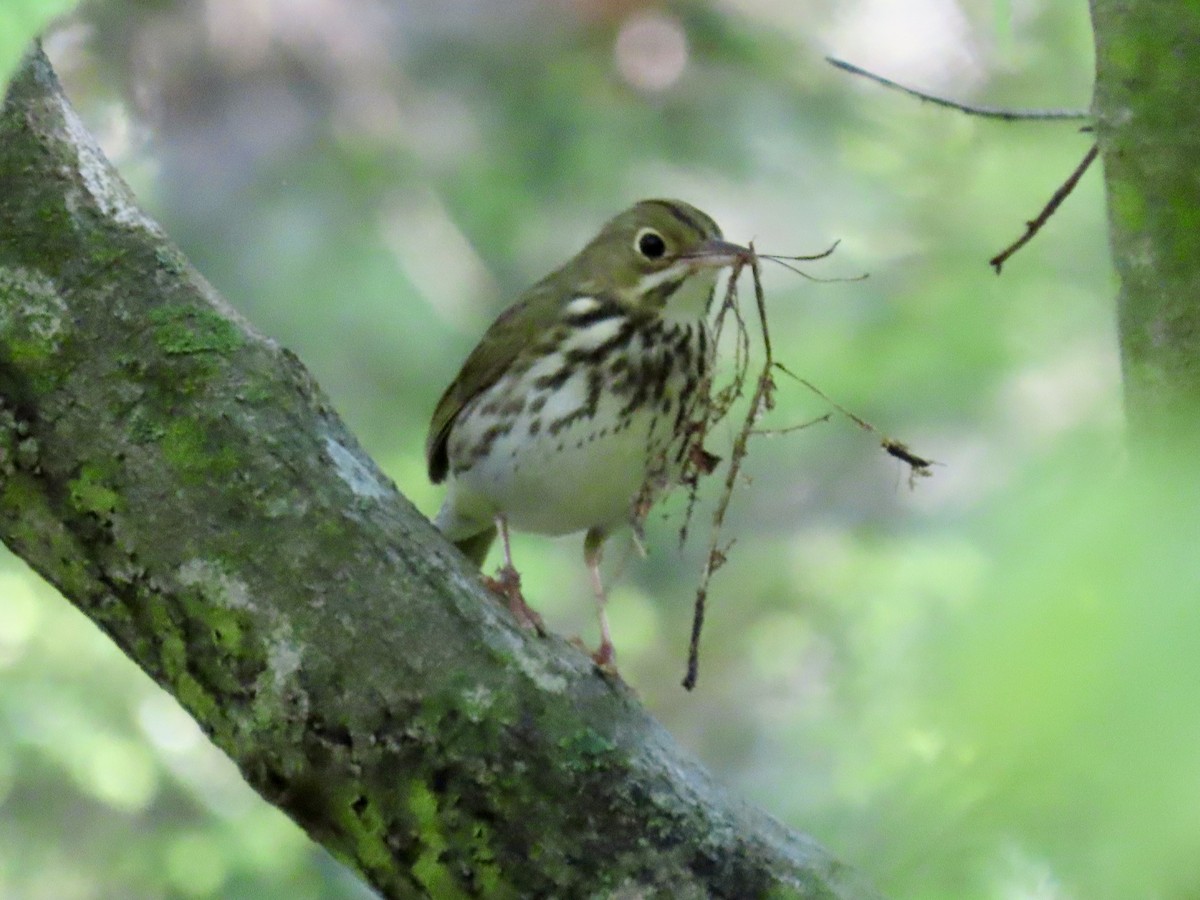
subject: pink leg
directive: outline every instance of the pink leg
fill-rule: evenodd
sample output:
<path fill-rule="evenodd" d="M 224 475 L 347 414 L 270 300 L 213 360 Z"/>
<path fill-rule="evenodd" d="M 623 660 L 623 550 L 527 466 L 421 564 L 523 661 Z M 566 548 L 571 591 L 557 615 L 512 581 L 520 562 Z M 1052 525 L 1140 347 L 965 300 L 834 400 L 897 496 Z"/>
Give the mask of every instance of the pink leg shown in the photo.
<path fill-rule="evenodd" d="M 599 569 L 602 556 L 603 545 L 606 535 L 604 531 L 597 529 L 588 530 L 585 540 L 584 557 L 588 567 L 596 603 L 601 642 L 597 650 L 591 656 L 599 667 L 607 671 L 616 672 L 615 659 L 615 652 L 606 615 L 606 592 L 603 585 Z"/>
<path fill-rule="evenodd" d="M 495 579 L 485 577 L 485 583 L 492 590 L 505 596 L 510 610 L 520 624 L 535 631 L 540 635 L 546 634 L 541 616 L 527 604 L 521 592 L 519 573 L 513 564 L 507 522 L 505 516 L 499 515 L 495 519 L 501 538 L 504 557 L 504 562 Z"/>

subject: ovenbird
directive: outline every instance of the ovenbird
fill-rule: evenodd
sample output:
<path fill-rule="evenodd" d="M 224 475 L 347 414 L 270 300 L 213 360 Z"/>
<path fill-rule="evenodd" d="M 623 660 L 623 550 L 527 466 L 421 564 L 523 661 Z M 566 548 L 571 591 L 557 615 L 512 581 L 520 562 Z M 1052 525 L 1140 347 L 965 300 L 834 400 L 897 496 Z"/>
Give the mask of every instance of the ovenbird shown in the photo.
<path fill-rule="evenodd" d="M 524 602 L 509 548 L 508 528 L 551 535 L 585 531 L 584 553 L 597 603 L 601 641 L 593 659 L 607 668 L 615 662 L 599 568 L 602 545 L 612 528 L 639 520 L 652 496 L 680 479 L 690 450 L 693 419 L 713 353 L 706 319 L 720 269 L 748 258 L 748 249 L 723 241 L 717 223 L 694 206 L 675 200 L 644 200 L 616 216 L 573 258 L 526 291 L 493 322 L 444 393 L 433 414 L 426 447 L 428 470 L 433 483 L 448 481 L 448 493 L 435 521 L 440 530 L 479 566 L 499 531 L 506 559 L 498 580 L 519 620 L 541 629 L 540 619 Z"/>

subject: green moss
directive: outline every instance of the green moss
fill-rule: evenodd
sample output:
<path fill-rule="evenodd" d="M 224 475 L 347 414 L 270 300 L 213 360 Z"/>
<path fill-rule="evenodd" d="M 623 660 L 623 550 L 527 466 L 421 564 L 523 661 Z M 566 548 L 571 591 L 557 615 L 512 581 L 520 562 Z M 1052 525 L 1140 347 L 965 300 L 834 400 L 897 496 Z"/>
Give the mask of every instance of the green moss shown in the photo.
<path fill-rule="evenodd" d="M 106 518 L 121 508 L 122 504 L 120 495 L 106 484 L 111 476 L 105 467 L 90 462 L 83 466 L 78 477 L 69 481 L 69 495 L 72 508 L 79 513 L 87 513 Z"/>
<path fill-rule="evenodd" d="M 1128 78 L 1137 72 L 1140 66 L 1142 55 L 1141 50 L 1142 42 L 1136 34 L 1124 34 L 1115 31 L 1107 36 L 1104 48 L 1104 59 L 1115 71 L 1112 77 Z"/>
<path fill-rule="evenodd" d="M 160 633 L 159 648 L 159 657 L 163 672 L 168 681 L 176 683 L 186 675 L 187 659 L 187 646 L 181 635 L 174 631 L 172 626 L 172 631 L 165 633 Z M 161 600 L 151 605 L 162 607 Z"/>
<path fill-rule="evenodd" d="M 40 508 L 41 504 L 41 495 L 36 482 L 32 477 L 15 475 L 5 480 L 3 488 L 3 492 L 0 496 L 4 507 L 16 517 L 27 515 L 29 510 Z"/>
<path fill-rule="evenodd" d="M 589 727 L 585 728 L 559 740 L 558 745 L 565 753 L 565 764 L 574 771 L 579 772 L 593 771 L 605 768 L 609 765 L 617 748 L 615 743 Z"/>
<path fill-rule="evenodd" d="M 1109 206 L 1113 223 L 1128 233 L 1138 233 L 1145 228 L 1147 212 L 1144 198 L 1138 189 L 1124 180 L 1109 180 Z"/>
<path fill-rule="evenodd" d="M 242 402 L 254 405 L 269 403 L 276 395 L 272 385 L 267 382 L 259 382 L 242 388 L 237 398 Z"/>
<path fill-rule="evenodd" d="M 349 529 L 345 522 L 340 519 L 331 516 L 323 518 L 314 529 L 316 536 L 325 541 L 330 542 L 335 545 L 345 537 Z"/>
<path fill-rule="evenodd" d="M 63 234 L 70 233 L 73 229 L 73 220 L 63 197 L 56 193 L 51 192 L 38 199 L 43 201 L 38 208 L 36 215 L 44 227 L 47 233 L 56 234 Z"/>
<path fill-rule="evenodd" d="M 56 347 L 50 342 L 34 339 L 17 337 L 13 336 L 7 339 L 5 343 L 5 355 L 13 365 L 25 368 L 40 366 L 54 358 Z"/>
<path fill-rule="evenodd" d="M 109 242 L 101 242 L 95 239 L 103 236 L 99 234 L 93 234 L 87 250 L 88 258 L 96 269 L 105 269 L 120 261 L 130 253 L 127 247 Z"/>
<path fill-rule="evenodd" d="M 60 350 L 69 321 L 64 304 L 55 287 L 42 272 L 20 268 L 7 269 L 0 265 L 0 297 L 4 301 L 0 316 L 0 342 L 4 359 L 21 370 L 23 376 L 34 390 L 52 390 L 63 378 Z"/>
<path fill-rule="evenodd" d="M 137 407 L 130 413 L 127 429 L 130 438 L 137 443 L 155 443 L 163 439 L 166 434 L 166 428 L 158 421 L 143 407 Z"/>
<path fill-rule="evenodd" d="M 487 823 L 471 816 L 458 816 L 457 826 L 452 831 L 448 850 L 440 854 L 439 859 L 443 869 L 450 868 L 465 879 L 469 873 L 469 893 L 473 896 L 481 896 L 499 900 L 518 900 L 519 895 L 504 881 L 504 875 L 496 859 L 494 833 Z"/>
<path fill-rule="evenodd" d="M 210 606 L 206 610 L 204 616 L 211 630 L 216 646 L 227 654 L 239 655 L 243 648 L 245 632 L 239 613 L 234 610 Z"/>
<path fill-rule="evenodd" d="M 393 867 L 393 860 L 385 839 L 388 829 L 375 804 L 367 800 L 356 807 L 346 804 L 345 813 L 341 818 L 354 844 L 354 856 L 359 866 L 367 871 L 376 870 L 387 872 Z"/>
<path fill-rule="evenodd" d="M 149 317 L 155 329 L 155 339 L 161 349 L 168 355 L 189 355 L 201 353 L 215 353 L 226 355 L 239 348 L 243 342 L 243 337 L 237 326 L 215 311 L 199 307 L 180 307 L 170 306 L 153 310 Z"/>
<path fill-rule="evenodd" d="M 239 696 L 248 686 L 257 684 L 255 721 L 269 727 L 276 719 L 281 705 L 277 696 L 278 692 L 268 666 L 267 652 L 257 634 L 253 615 L 245 610 L 222 605 L 218 596 L 200 586 L 191 586 L 180 594 L 182 620 L 187 623 L 180 652 L 187 654 L 187 669 L 210 690 L 219 695 Z"/>
<path fill-rule="evenodd" d="M 164 455 L 169 463 L 192 484 L 199 480 L 230 475 L 241 468 L 236 449 L 228 445 L 215 447 L 211 446 L 208 433 L 201 423 L 187 418 L 176 418 L 163 428 L 161 444 Z"/>
<path fill-rule="evenodd" d="M 155 260 L 160 271 L 171 274 L 179 274 L 184 272 L 187 268 L 188 263 L 181 251 L 173 245 L 159 245 L 155 251 Z"/>
<path fill-rule="evenodd" d="M 218 706 L 216 701 L 193 676 L 186 672 L 182 672 L 173 682 L 176 696 L 183 706 L 204 725 L 211 729 L 217 716 Z"/>
<path fill-rule="evenodd" d="M 18 443 L 16 449 L 15 458 L 18 466 L 27 470 L 31 470 L 36 467 L 40 454 L 40 448 L 38 442 L 35 438 L 25 438 Z"/>
<path fill-rule="evenodd" d="M 1190 268 L 1195 254 L 1195 236 L 1200 228 L 1200 210 L 1193 200 L 1192 192 L 1185 189 L 1179 191 L 1173 204 L 1173 226 L 1167 232 L 1164 243 L 1169 241 L 1174 253 L 1174 260 L 1182 269 Z M 1186 302 L 1189 306 L 1193 298 L 1188 297 Z"/>
<path fill-rule="evenodd" d="M 78 547 L 72 534 L 62 526 L 54 512 L 49 509 L 39 484 L 33 476 L 17 472 L 6 478 L 0 498 L 3 514 L 10 522 L 10 533 L 13 546 L 28 549 L 37 548 L 38 557 L 53 562 L 53 579 L 56 586 L 67 596 L 87 596 L 91 589 L 93 580 L 87 564 Z"/>
<path fill-rule="evenodd" d="M 442 831 L 438 813 L 438 798 L 426 784 L 414 782 L 410 791 L 408 805 L 419 829 L 421 848 L 420 855 L 412 866 L 413 875 L 418 879 L 430 896 L 452 900 L 469 897 L 443 862 L 443 857 L 450 845 Z"/>

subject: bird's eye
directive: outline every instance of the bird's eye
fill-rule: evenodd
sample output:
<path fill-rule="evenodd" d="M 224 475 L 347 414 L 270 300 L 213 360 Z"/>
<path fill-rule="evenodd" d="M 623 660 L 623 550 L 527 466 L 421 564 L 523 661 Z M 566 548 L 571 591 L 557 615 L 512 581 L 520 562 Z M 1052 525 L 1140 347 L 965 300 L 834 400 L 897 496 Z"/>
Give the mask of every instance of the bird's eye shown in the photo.
<path fill-rule="evenodd" d="M 666 243 L 662 236 L 653 229 L 645 228 L 638 232 L 635 242 L 636 248 L 641 255 L 650 260 L 656 260 L 662 257 L 666 251 Z"/>

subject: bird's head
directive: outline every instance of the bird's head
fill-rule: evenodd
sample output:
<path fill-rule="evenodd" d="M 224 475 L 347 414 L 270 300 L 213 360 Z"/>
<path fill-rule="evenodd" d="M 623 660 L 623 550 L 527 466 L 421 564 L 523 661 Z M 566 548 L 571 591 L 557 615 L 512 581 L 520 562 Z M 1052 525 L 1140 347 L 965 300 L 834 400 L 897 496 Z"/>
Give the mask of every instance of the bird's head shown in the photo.
<path fill-rule="evenodd" d="M 651 199 L 641 201 L 611 219 L 567 267 L 580 295 L 612 296 L 629 309 L 682 318 L 701 318 L 708 308 L 719 269 L 749 259 L 749 249 L 724 241 L 719 227 L 711 217 L 687 203 L 676 200 Z"/>

